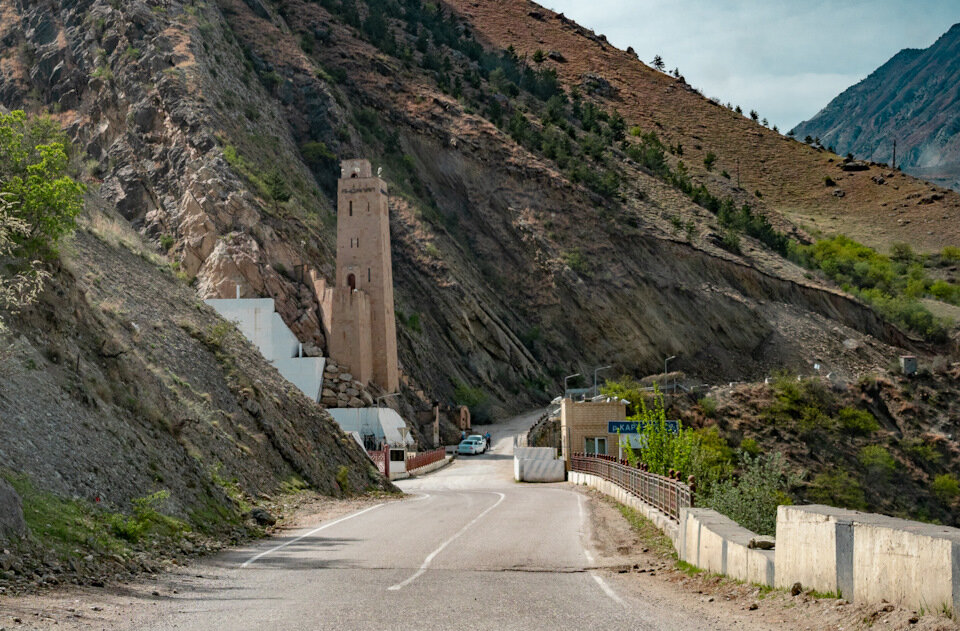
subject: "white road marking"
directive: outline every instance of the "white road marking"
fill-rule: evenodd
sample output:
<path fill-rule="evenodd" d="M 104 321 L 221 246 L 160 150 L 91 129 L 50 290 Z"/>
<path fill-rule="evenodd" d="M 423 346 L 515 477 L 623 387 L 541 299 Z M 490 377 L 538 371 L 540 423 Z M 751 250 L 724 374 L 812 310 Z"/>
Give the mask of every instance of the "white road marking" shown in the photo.
<path fill-rule="evenodd" d="M 590 574 L 605 594 L 620 605 L 624 605 L 623 601 L 606 583 L 595 571 L 590 571 Z M 585 520 L 584 499 L 583 495 L 578 495 L 578 505 L 581 527 L 581 538 L 587 533 L 585 532 Z M 594 556 L 581 539 L 581 546 L 589 564 L 594 565 Z"/>
<path fill-rule="evenodd" d="M 473 525 L 505 499 L 505 494 L 497 492 L 493 492 L 500 497 L 494 504 L 483 511 L 451 537 L 442 543 L 439 547 L 429 554 L 421 565 L 417 572 L 402 582 L 394 585 L 388 588 L 389 591 L 396 591 L 401 589 L 415 580 L 425 573 L 429 566 L 437 555 L 451 543 L 463 534 Z"/>
<path fill-rule="evenodd" d="M 385 504 L 381 503 L 325 524 L 306 533 L 275 547 L 260 553 L 254 556 L 242 564 L 241 567 L 245 568 L 267 555 L 280 550 L 303 539 L 311 536 L 325 529 L 378 508 Z"/>

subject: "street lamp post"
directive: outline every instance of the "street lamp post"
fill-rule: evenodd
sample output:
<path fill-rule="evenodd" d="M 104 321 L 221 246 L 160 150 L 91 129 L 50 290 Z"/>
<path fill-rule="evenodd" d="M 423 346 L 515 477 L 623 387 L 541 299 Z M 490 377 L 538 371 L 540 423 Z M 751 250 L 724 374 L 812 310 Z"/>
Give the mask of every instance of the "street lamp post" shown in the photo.
<path fill-rule="evenodd" d="M 580 372 L 575 374 L 569 375 L 564 378 L 564 398 L 566 398 L 566 396 L 568 389 L 568 381 L 573 378 L 580 376 Z"/>
<path fill-rule="evenodd" d="M 665 359 L 664 362 L 664 379 L 668 373 L 668 362 L 676 358 L 675 354 L 674 356 L 670 356 Z M 675 386 L 674 389 L 675 391 Z"/>
<path fill-rule="evenodd" d="M 594 396 L 598 396 L 597 377 L 598 373 L 607 369 L 611 368 L 613 367 L 608 365 L 595 369 L 593 375 L 593 382 Z"/>

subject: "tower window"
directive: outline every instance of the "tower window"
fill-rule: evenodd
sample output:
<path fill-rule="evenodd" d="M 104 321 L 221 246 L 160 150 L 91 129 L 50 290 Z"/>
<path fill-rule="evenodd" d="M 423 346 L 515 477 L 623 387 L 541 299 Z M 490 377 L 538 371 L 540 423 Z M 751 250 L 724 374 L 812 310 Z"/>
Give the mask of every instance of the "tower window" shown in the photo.
<path fill-rule="evenodd" d="M 351 273 L 351 274 L 348 275 L 347 280 L 347 284 L 350 288 L 352 292 L 354 290 L 356 289 L 356 280 L 355 275 Z"/>
<path fill-rule="evenodd" d="M 348 202 L 349 208 L 348 206 L 349 216 L 353 216 L 353 202 L 352 200 Z"/>
<path fill-rule="evenodd" d="M 368 283 L 371 282 L 371 268 L 368 268 Z"/>

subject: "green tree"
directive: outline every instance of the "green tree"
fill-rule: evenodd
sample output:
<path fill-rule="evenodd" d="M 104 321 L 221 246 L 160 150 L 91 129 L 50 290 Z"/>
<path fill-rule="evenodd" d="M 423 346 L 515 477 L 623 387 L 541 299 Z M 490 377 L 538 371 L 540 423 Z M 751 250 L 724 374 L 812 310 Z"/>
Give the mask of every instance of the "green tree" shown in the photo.
<path fill-rule="evenodd" d="M 937 498 L 946 503 L 952 502 L 956 497 L 960 496 L 960 482 L 951 474 L 947 473 L 936 476 L 931 486 L 932 492 Z"/>
<path fill-rule="evenodd" d="M 652 62 L 652 66 L 658 71 L 663 72 L 665 67 L 665 63 L 663 60 L 662 56 L 658 54 L 654 58 Z"/>
<path fill-rule="evenodd" d="M 704 158 L 704 165 L 708 171 L 712 170 L 713 166 L 717 159 L 717 155 L 713 152 L 709 151 Z"/>
<path fill-rule="evenodd" d="M 267 191 L 271 197 L 275 202 L 282 203 L 288 202 L 291 196 L 285 181 L 281 173 L 277 170 L 272 170 L 266 177 L 264 181 L 267 187 Z"/>
<path fill-rule="evenodd" d="M 541 49 L 537 49 L 533 54 L 532 59 L 535 63 L 539 64 L 543 62 L 546 57 L 545 53 Z"/>
<path fill-rule="evenodd" d="M 0 114 L 0 191 L 5 197 L 4 212 L 14 219 L 14 224 L 8 224 L 7 238 L 12 241 L 13 247 L 8 256 L 28 263 L 36 259 L 45 260 L 56 258 L 58 240 L 74 230 L 76 217 L 82 210 L 85 187 L 68 175 L 67 140 L 51 120 L 45 119 L 28 120 L 24 111 L 15 111 L 8 114 Z"/>

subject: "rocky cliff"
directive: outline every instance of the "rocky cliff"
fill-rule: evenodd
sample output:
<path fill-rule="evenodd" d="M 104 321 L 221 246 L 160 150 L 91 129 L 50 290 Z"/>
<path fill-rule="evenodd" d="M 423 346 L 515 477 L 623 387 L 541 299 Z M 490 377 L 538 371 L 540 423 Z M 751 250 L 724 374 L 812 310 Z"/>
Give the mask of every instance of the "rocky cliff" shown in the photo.
<path fill-rule="evenodd" d="M 841 154 L 852 153 L 858 158 L 886 163 L 893 161 L 893 142 L 897 141 L 896 164 L 904 171 L 940 185 L 960 190 L 960 98 L 956 89 L 960 76 L 960 23 L 952 27 L 929 48 L 902 50 L 859 83 L 844 91 L 811 119 L 799 124 L 794 130 L 797 138 L 818 137 L 824 146 L 832 146 Z"/>
<path fill-rule="evenodd" d="M 719 107 L 635 60 L 558 16 L 512 1 L 499 8 L 524 29 L 539 30 L 557 50 L 535 70 L 507 45 L 511 37 L 526 47 L 525 36 L 509 34 L 487 5 L 424 5 L 413 0 L 359 3 L 244 0 L 135 2 L 67 0 L 37 4 L 3 0 L 1 37 L 4 42 L 0 99 L 4 105 L 51 110 L 81 148 L 83 164 L 103 199 L 171 261 L 200 297 L 232 296 L 237 283 L 245 296 L 271 296 L 285 320 L 303 341 L 325 348 L 317 298 L 332 275 L 335 222 L 332 197 L 338 157 L 367 156 L 383 167 L 390 182 L 400 353 L 406 389 L 426 391 L 419 400 L 453 402 L 464 387 L 478 387 L 509 408 L 548 398 L 561 376 L 611 362 L 625 372 L 646 372 L 674 353 L 684 369 L 707 378 L 733 379 L 762 374 L 781 364 L 807 365 L 816 354 L 833 357 L 852 374 L 892 355 L 909 340 L 863 305 L 818 281 L 749 237 L 735 255 L 724 249 L 715 216 L 630 158 L 609 117 L 620 107 L 627 121 L 662 134 L 691 133 L 685 118 L 661 120 L 655 109 L 693 106 L 715 117 Z M 557 142 L 614 175 L 615 191 L 555 153 L 533 148 L 523 134 L 548 134 L 549 94 L 575 94 L 582 100 L 566 104 L 553 127 L 568 130 Z M 710 145 L 704 140 L 665 160 L 692 173 L 694 182 L 765 209 L 764 201 L 697 167 L 696 155 Z M 614 62 L 663 89 L 655 102 L 644 102 L 607 69 Z M 725 133 L 756 136 L 766 152 L 793 144 L 752 123 Z M 599 54 L 595 73 L 571 74 L 570 69 Z M 792 230 L 770 207 L 770 217 Z M 717 131 L 701 124 L 704 139 Z"/>

